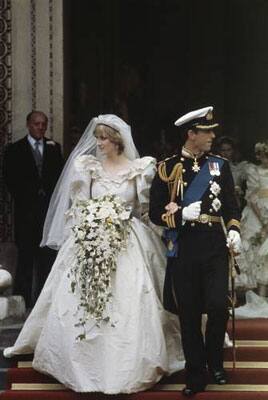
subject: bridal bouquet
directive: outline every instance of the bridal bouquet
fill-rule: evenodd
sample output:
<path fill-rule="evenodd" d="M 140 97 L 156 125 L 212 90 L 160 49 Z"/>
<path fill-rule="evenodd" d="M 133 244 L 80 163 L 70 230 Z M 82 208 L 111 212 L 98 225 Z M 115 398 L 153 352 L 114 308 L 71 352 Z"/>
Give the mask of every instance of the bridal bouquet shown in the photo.
<path fill-rule="evenodd" d="M 117 260 L 119 253 L 126 248 L 127 241 L 130 229 L 130 210 L 124 206 L 121 199 L 114 195 L 105 195 L 105 196 L 84 201 L 77 202 L 75 212 L 77 218 L 77 222 L 72 228 L 75 240 L 75 262 L 70 271 L 71 285 L 72 292 L 78 292 L 80 297 L 80 302 L 78 306 L 78 310 L 82 310 L 82 315 L 76 325 L 85 327 L 86 321 L 90 318 L 95 319 L 98 323 L 102 321 L 109 321 L 109 317 L 104 315 L 106 305 L 111 298 L 111 282 L 112 272 L 116 270 Z M 76 338 L 81 340 L 85 338 L 85 332 Z"/>

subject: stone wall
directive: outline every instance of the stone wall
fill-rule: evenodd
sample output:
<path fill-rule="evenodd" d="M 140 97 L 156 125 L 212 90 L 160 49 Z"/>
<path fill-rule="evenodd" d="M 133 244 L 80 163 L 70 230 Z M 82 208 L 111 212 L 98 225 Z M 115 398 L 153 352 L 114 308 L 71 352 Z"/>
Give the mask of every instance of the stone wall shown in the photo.
<path fill-rule="evenodd" d="M 48 135 L 52 138 L 61 143 L 63 142 L 63 4 L 62 0 L 12 0 L 11 12 L 12 16 L 11 22 L 12 26 L 12 137 L 13 141 L 22 137 L 25 133 L 25 115 L 33 109 L 43 110 L 49 117 L 49 128 Z"/>
<path fill-rule="evenodd" d="M 21 138 L 26 134 L 25 117 L 33 109 L 42 110 L 47 114 L 49 121 L 48 136 L 63 144 L 63 26 L 63 0 L 0 0 L 0 129 L 0 162 L 2 163 L 4 149 L 6 145 Z M 1 172 L 0 174 L 0 263 L 6 268 L 13 272 L 16 256 L 13 243 L 12 220 L 12 202 L 5 189 Z"/>

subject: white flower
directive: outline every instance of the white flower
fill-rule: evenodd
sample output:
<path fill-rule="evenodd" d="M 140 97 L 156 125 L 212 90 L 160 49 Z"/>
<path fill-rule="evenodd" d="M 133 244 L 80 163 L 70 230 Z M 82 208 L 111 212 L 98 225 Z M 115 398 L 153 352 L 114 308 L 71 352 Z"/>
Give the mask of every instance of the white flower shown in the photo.
<path fill-rule="evenodd" d="M 69 275 L 71 279 L 71 288 L 72 292 L 79 292 L 80 300 L 77 311 L 80 315 L 76 326 L 85 327 L 86 321 L 93 317 L 98 323 L 109 320 L 109 316 L 104 315 L 106 304 L 111 301 L 111 280 L 112 274 L 116 269 L 116 263 L 119 253 L 125 249 L 130 229 L 130 208 L 124 207 L 120 198 L 114 195 L 107 195 L 102 197 L 85 201 L 81 201 L 74 205 L 75 211 L 79 216 L 78 222 L 72 229 L 75 240 L 75 252 L 76 258 Z M 76 338 L 83 340 L 85 337 L 85 332 Z"/>
<path fill-rule="evenodd" d="M 221 188 L 219 184 L 215 182 L 213 182 L 210 187 L 210 191 L 216 196 L 218 196 L 221 190 Z"/>
<path fill-rule="evenodd" d="M 123 220 L 125 220 L 129 219 L 130 215 L 130 211 L 126 211 L 128 210 L 124 211 L 120 214 L 120 218 Z"/>
<path fill-rule="evenodd" d="M 217 212 L 221 207 L 221 201 L 217 198 L 215 198 L 212 203 L 212 205 L 213 209 Z"/>
<path fill-rule="evenodd" d="M 114 210 L 110 207 L 106 207 L 108 206 L 101 208 L 98 213 L 98 217 L 102 219 L 105 219 L 109 217 L 113 219 L 114 218 L 116 218 L 116 214 L 115 210 Z"/>
<path fill-rule="evenodd" d="M 90 214 L 86 215 L 85 220 L 87 223 L 92 224 L 94 220 L 94 216 L 93 213 L 88 213 Z"/>

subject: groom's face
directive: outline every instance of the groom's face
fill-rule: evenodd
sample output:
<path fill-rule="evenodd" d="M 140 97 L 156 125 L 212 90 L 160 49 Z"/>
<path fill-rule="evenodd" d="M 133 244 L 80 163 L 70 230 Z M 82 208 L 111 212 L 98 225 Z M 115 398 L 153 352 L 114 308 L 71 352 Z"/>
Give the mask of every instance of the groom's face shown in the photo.
<path fill-rule="evenodd" d="M 215 139 L 215 134 L 213 130 L 197 130 L 199 131 L 194 132 L 191 136 L 192 143 L 198 152 L 207 152 L 211 150 L 213 140 Z"/>

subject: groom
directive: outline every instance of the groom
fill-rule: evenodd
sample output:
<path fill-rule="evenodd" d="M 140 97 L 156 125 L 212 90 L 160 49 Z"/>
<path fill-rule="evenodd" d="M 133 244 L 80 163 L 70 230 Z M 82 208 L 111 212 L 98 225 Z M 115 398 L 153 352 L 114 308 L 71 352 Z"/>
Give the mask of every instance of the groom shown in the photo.
<path fill-rule="evenodd" d="M 207 367 L 217 385 L 228 382 L 223 366 L 223 346 L 228 317 L 228 275 L 229 271 L 228 260 L 228 247 L 238 254 L 240 245 L 239 223 L 240 215 L 234 191 L 234 185 L 228 161 L 210 153 L 212 143 L 215 137 L 214 129 L 219 125 L 213 121 L 213 107 L 207 107 L 189 113 L 178 119 L 174 125 L 184 127 L 182 134 L 184 145 L 176 155 L 159 163 L 158 170 L 153 182 L 150 195 L 150 217 L 153 223 L 167 227 L 165 234 L 168 252 L 168 261 L 164 292 L 164 303 L 166 308 L 178 314 L 180 318 L 182 341 L 186 363 L 186 386 L 183 390 L 183 394 L 188 397 L 205 390 L 207 382 Z M 208 317 L 204 341 L 201 331 L 201 321 L 202 313 L 207 313 Z M 223 220 L 227 231 L 227 241 L 222 226 Z"/>

